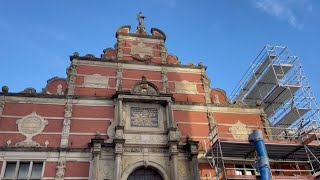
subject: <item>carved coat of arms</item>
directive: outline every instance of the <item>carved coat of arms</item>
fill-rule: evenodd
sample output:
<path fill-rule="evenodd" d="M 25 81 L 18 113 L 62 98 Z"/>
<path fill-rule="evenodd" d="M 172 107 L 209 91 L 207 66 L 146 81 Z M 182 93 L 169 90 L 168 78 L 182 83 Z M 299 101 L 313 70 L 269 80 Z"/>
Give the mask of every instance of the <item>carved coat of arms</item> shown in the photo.
<path fill-rule="evenodd" d="M 141 42 L 136 46 L 137 45 L 132 45 L 131 48 L 131 54 L 132 58 L 137 59 L 135 60 L 146 61 L 152 60 L 151 59 L 153 56 L 153 51 L 152 47 L 146 47 L 146 44 Z"/>

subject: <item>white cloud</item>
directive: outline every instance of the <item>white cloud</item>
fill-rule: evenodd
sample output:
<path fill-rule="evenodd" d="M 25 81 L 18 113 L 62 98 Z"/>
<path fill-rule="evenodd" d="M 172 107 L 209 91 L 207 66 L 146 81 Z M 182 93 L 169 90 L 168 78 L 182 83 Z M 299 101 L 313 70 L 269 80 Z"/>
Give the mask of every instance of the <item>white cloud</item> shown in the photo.
<path fill-rule="evenodd" d="M 301 14 L 302 10 L 304 13 L 311 12 L 312 10 L 312 5 L 306 0 L 297 1 L 293 0 L 258 0 L 254 1 L 256 8 L 271 16 L 272 16 L 279 20 L 285 21 L 291 25 L 293 27 L 297 29 L 302 29 L 303 27 L 303 23 L 298 20 L 297 17 L 297 13 L 300 12 Z"/>

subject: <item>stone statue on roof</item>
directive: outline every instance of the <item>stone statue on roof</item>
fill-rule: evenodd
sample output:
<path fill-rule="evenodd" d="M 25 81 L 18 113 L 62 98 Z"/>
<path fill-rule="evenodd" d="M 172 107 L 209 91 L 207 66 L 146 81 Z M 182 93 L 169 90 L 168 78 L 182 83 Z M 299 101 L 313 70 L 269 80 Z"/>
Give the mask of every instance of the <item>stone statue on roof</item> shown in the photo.
<path fill-rule="evenodd" d="M 139 23 L 137 30 L 138 29 L 141 34 L 142 31 L 143 33 L 145 29 L 144 25 L 144 21 L 145 17 L 142 13 L 143 12 L 139 12 L 137 16 L 137 19 Z"/>

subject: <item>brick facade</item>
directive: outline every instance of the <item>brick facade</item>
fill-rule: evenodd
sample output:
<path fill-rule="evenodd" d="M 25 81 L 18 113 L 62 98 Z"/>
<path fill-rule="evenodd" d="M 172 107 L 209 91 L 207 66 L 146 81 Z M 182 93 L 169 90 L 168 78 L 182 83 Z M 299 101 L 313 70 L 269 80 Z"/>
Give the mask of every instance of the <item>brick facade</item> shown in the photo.
<path fill-rule="evenodd" d="M 203 156 L 207 145 L 203 142 L 209 137 L 209 124 L 224 124 L 217 128 L 222 139 L 245 141 L 237 138 L 229 128 L 240 122 L 245 126 L 256 127 L 249 130 L 264 126 L 261 117 L 263 113 L 260 107 L 250 107 L 229 103 L 224 91 L 220 89 L 210 89 L 204 66 L 184 65 L 180 64 L 176 56 L 169 54 L 165 46 L 166 35 L 161 31 L 154 28 L 149 36 L 145 31 L 130 33 L 130 26 L 122 26 L 116 33 L 117 38 L 115 48 L 107 48 L 99 59 L 91 55 L 80 56 L 77 52 L 70 57 L 71 61 L 67 78 L 51 78 L 42 93 L 0 93 L 0 110 L 0 145 L 1 149 L 0 166 L 8 162 L 18 160 L 36 160 L 45 162 L 43 178 L 48 179 L 123 179 L 132 173 L 130 166 L 138 168 L 140 163 L 158 170 L 163 179 L 208 179 L 215 176 L 215 170 L 209 164 Z M 39 146 L 27 145 L 21 146 L 17 144 L 27 139 L 18 128 L 17 121 L 33 113 L 35 112 L 48 122 L 42 131 L 32 137 L 32 141 L 37 142 Z M 147 110 L 153 107 L 157 107 L 159 128 L 127 127 L 133 112 L 134 103 L 142 104 Z M 38 129 L 33 120 L 24 129 L 31 130 Z M 236 176 L 234 170 L 226 170 L 231 175 Z M 193 151 L 191 147 L 196 143 L 197 152 Z M 232 168 L 234 162 L 225 165 Z M 0 176 L 4 178 L 4 166 Z M 284 176 L 291 176 L 287 172 Z M 211 90 L 208 94 L 206 88 Z M 62 144 L 67 141 L 67 145 Z"/>

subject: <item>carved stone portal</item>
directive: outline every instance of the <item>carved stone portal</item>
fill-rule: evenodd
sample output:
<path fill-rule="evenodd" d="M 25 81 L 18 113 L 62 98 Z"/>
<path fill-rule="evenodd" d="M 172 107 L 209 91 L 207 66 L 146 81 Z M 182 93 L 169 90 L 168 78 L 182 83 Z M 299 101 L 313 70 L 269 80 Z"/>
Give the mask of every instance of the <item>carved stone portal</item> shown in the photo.
<path fill-rule="evenodd" d="M 46 125 L 48 124 L 48 121 L 35 113 L 37 112 L 32 112 L 31 114 L 26 116 L 23 118 L 16 121 L 16 123 L 18 126 L 18 128 L 19 132 L 25 136 L 26 136 L 26 140 L 16 143 L 15 147 L 16 146 L 21 147 L 38 147 L 41 145 L 38 143 L 33 141 L 32 138 L 32 137 L 37 135 L 41 133 Z"/>

